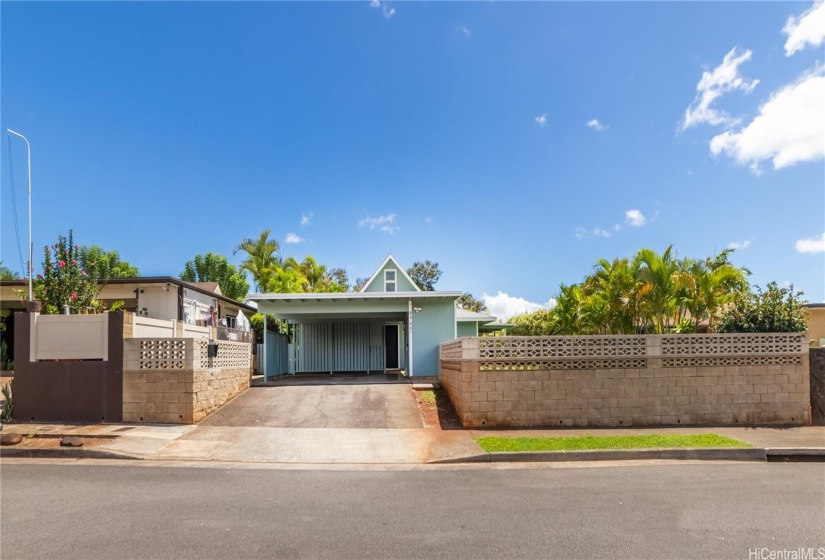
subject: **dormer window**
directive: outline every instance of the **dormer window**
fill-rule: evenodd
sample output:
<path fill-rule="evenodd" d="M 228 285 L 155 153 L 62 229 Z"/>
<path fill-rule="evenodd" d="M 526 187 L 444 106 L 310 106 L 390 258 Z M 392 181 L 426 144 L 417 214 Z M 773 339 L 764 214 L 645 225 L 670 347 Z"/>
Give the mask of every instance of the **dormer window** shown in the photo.
<path fill-rule="evenodd" d="M 385 283 L 384 287 L 386 292 L 396 292 L 396 270 L 393 269 L 389 270 L 385 270 L 384 277 Z"/>

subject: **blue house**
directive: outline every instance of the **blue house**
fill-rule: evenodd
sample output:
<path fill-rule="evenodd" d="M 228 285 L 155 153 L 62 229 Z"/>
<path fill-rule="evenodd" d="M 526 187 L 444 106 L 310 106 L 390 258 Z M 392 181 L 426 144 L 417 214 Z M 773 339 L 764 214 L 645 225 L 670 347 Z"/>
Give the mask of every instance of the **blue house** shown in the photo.
<path fill-rule="evenodd" d="M 438 376 L 440 343 L 462 336 L 475 336 L 493 323 L 496 318 L 456 309 L 456 301 L 462 294 L 458 291 L 421 291 L 393 256 L 389 255 L 359 292 L 335 293 L 295 293 L 251 294 L 248 299 L 256 302 L 259 314 L 269 314 L 286 321 L 292 334 L 292 343 L 287 345 L 286 337 L 266 337 L 263 355 L 265 377 L 293 373 L 324 372 L 397 372 L 410 377 Z"/>

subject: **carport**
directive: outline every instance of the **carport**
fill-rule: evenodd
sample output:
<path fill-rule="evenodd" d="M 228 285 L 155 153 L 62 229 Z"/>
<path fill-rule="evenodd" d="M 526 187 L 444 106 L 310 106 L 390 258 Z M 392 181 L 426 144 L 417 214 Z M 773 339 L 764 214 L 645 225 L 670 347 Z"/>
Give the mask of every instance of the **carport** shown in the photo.
<path fill-rule="evenodd" d="M 271 314 L 288 324 L 288 334 L 264 336 L 262 359 L 265 379 L 285 374 L 306 373 L 379 372 L 395 371 L 410 376 L 418 375 L 431 376 L 438 374 L 438 344 L 456 337 L 455 301 L 461 292 L 409 292 L 306 293 L 294 294 L 253 294 L 248 298 L 257 303 L 259 314 Z"/>

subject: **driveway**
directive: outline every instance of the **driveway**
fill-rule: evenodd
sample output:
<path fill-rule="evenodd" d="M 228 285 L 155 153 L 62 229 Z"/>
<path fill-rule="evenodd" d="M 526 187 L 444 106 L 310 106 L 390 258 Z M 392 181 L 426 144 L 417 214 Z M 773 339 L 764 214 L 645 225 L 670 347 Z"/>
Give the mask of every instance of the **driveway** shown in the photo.
<path fill-rule="evenodd" d="M 252 387 L 201 422 L 198 426 L 225 427 L 317 428 L 369 429 L 416 429 L 424 426 L 410 383 L 403 381 L 399 382 L 381 375 L 337 375 L 294 376 Z"/>

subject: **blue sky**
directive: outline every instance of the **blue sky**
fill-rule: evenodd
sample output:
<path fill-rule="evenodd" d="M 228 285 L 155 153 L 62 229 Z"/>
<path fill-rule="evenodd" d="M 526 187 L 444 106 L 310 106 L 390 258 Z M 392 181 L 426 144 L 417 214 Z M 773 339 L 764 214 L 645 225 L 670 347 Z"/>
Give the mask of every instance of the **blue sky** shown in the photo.
<path fill-rule="evenodd" d="M 230 257 L 237 242 L 270 227 L 288 255 L 312 254 L 323 263 L 346 268 L 351 278 L 369 275 L 390 251 L 406 266 L 417 260 L 437 260 L 445 273 L 437 287 L 497 296 L 487 301 L 500 315 L 547 302 L 562 283 L 581 281 L 598 258 L 628 256 L 643 246 L 661 251 L 671 242 L 682 256 L 703 257 L 738 243 L 734 261 L 753 270 L 753 283 L 792 282 L 812 301 L 825 301 L 825 90 L 822 3 L 505 3 L 364 3 L 2 3 L 0 125 L 23 132 L 33 143 L 35 264 L 41 263 L 42 246 L 73 227 L 77 241 L 117 250 L 146 275 L 177 274 L 194 254 L 213 251 Z M 21 270 L 13 221 L 6 141 L 2 153 L 1 256 L 5 265 Z M 15 186 L 25 254 L 25 144 L 13 139 Z"/>

